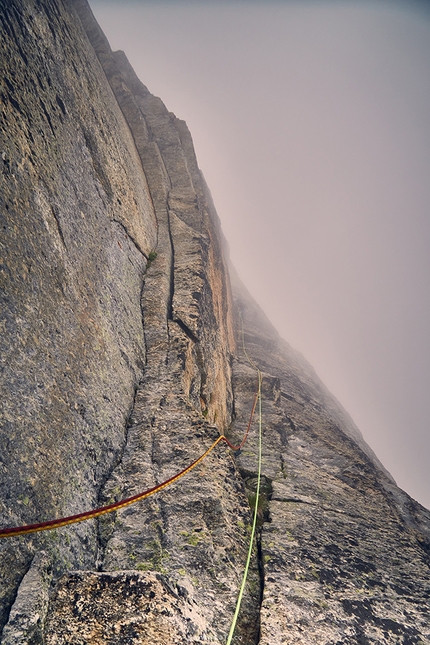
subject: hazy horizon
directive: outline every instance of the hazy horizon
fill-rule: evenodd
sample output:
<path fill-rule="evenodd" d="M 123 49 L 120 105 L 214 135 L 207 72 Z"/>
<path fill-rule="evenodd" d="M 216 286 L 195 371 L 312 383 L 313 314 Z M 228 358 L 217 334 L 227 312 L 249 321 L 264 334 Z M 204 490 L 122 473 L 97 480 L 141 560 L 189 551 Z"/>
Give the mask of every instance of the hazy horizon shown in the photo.
<path fill-rule="evenodd" d="M 242 279 L 285 340 L 302 353 L 357 424 L 369 445 L 403 490 L 430 508 L 429 452 L 430 316 L 430 13 L 425 2 L 302 1 L 207 1 L 203 2 L 90 0 L 91 6 L 113 49 L 123 49 L 142 82 L 190 127 L 199 163 L 213 196 L 231 252 L 231 259 Z"/>

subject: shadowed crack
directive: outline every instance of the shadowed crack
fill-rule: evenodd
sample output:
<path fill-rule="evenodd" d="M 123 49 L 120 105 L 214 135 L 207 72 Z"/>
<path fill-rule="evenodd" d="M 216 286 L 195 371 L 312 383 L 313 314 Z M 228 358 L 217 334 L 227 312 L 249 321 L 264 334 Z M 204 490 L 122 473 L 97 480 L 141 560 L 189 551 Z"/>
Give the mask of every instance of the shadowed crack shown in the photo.
<path fill-rule="evenodd" d="M 124 232 L 127 237 L 139 253 L 144 256 L 147 261 L 149 260 L 148 256 L 143 250 L 124 224 L 115 218 L 111 220 L 116 223 L 115 224 L 119 225 Z"/>
<path fill-rule="evenodd" d="M 171 229 L 170 215 L 168 212 L 167 217 L 167 221 L 168 235 L 170 243 L 170 253 L 171 257 L 170 272 L 170 281 L 169 283 L 170 287 L 168 304 L 167 319 L 169 320 L 173 320 L 173 308 L 174 286 L 174 267 L 175 253 L 173 239 Z"/>
<path fill-rule="evenodd" d="M 99 507 L 107 503 L 104 497 L 103 492 L 107 483 L 111 478 L 115 470 L 119 467 L 123 460 L 124 454 L 127 447 L 128 441 L 129 430 L 131 426 L 131 421 L 135 406 L 139 385 L 136 385 L 134 389 L 134 394 L 133 399 L 125 425 L 123 441 L 122 445 L 118 451 L 109 468 L 103 477 L 99 487 L 97 498 L 97 506 Z M 102 536 L 101 519 L 97 517 L 97 525 L 96 532 L 97 546 L 95 567 L 97 571 L 102 571 L 104 557 L 104 553 L 106 546 L 106 541 Z"/>
<path fill-rule="evenodd" d="M 25 577 L 30 569 L 32 564 L 35 557 L 34 553 L 29 559 L 24 570 L 19 582 L 15 589 L 14 595 L 12 596 L 9 605 L 5 608 L 2 618 L 1 616 L 0 633 L 0 638 L 3 633 L 3 631 L 7 624 L 8 624 L 12 609 L 15 602 L 17 598 L 21 585 Z"/>
<path fill-rule="evenodd" d="M 191 330 L 181 319 L 177 318 L 174 319 L 174 320 L 184 332 L 194 343 L 198 343 L 200 341 L 199 340 Z"/>
<path fill-rule="evenodd" d="M 63 246 L 66 251 L 67 251 L 67 247 L 65 241 L 62 228 L 59 219 L 58 211 L 57 207 L 56 207 L 52 205 L 51 207 L 51 211 L 53 216 L 56 223 L 58 233 Z"/>

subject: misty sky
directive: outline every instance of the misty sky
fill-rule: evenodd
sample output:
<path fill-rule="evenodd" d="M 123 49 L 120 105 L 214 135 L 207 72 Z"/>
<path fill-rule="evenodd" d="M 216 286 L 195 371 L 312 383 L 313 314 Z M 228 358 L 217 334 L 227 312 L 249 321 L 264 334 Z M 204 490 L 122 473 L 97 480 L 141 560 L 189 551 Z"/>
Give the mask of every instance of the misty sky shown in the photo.
<path fill-rule="evenodd" d="M 114 49 L 123 49 L 143 83 L 190 127 L 199 163 L 209 185 L 230 247 L 232 259 L 243 280 L 283 337 L 305 355 L 327 386 L 351 414 L 365 438 L 402 488 L 430 508 L 430 338 L 430 4 L 413 2 L 296 0 L 274 1 L 89 0 L 95 14 Z"/>

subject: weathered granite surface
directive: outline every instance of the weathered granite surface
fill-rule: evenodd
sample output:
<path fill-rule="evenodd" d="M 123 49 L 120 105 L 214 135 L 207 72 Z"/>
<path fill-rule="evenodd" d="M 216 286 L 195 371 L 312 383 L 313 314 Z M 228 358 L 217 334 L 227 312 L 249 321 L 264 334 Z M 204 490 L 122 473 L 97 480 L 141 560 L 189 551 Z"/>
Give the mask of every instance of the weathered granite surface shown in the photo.
<path fill-rule="evenodd" d="M 236 441 L 246 429 L 257 378 L 242 349 L 242 332 L 248 354 L 263 372 L 263 496 L 259 507 L 258 538 L 234 644 L 415 645 L 430 643 L 430 513 L 400 491 L 368 447 L 347 414 L 319 381 L 311 367 L 280 338 L 226 263 L 218 217 L 197 164 L 189 131 L 136 77 L 123 52 L 112 53 L 85 0 L 0 0 L 0 182 L 1 380 L 0 521 L 3 527 L 77 512 L 137 493 L 175 474 L 196 458 L 223 432 Z M 257 439 L 255 423 L 248 442 L 239 456 L 220 445 L 205 462 L 179 482 L 139 504 L 102 518 L 49 533 L 0 541 L 0 625 L 3 644 L 108 644 L 226 643 L 248 547 L 251 504 L 255 496 Z"/>
<path fill-rule="evenodd" d="M 126 421 L 133 405 L 135 389 L 142 376 L 146 354 L 140 300 L 147 259 L 157 240 L 157 224 L 150 194 L 129 129 L 79 21 L 70 8 L 60 2 L 14 1 L 0 2 L 0 110 L 0 292 L 1 424 L 0 443 L 0 524 L 13 525 L 79 512 L 98 503 L 100 488 L 124 449 Z M 97 548 L 95 525 L 82 524 L 67 533 L 4 541 L 0 544 L 0 626 L 5 622 L 19 582 L 28 569 L 34 553 L 45 547 L 53 554 L 56 570 L 93 566 Z"/>
<path fill-rule="evenodd" d="M 263 401 L 264 436 L 263 447 L 263 473 L 267 492 L 267 504 L 263 505 L 260 544 L 261 559 L 264 569 L 264 589 L 260 613 L 261 624 L 260 645 L 285 644 L 421 644 L 430 642 L 430 513 L 400 490 L 368 449 L 364 451 L 353 438 L 360 434 L 321 383 L 309 365 L 280 338 L 244 288 L 235 280 L 236 305 L 244 320 L 246 347 L 264 374 Z M 256 435 L 249 440 L 247 450 L 237 458 L 238 467 L 251 487 L 255 478 Z M 236 409 L 242 409 L 239 395 L 250 367 L 240 361 L 234 371 Z"/>

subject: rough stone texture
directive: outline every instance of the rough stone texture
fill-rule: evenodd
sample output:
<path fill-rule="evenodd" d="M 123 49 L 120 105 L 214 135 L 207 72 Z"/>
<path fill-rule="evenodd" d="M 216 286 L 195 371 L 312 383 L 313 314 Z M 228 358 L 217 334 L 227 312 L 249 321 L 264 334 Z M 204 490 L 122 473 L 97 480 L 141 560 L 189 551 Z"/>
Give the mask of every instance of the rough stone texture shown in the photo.
<path fill-rule="evenodd" d="M 233 273 L 233 298 L 219 221 L 197 164 L 188 128 L 142 85 L 122 52 L 112 53 L 85 0 L 0 0 L 1 46 L 0 197 L 2 234 L 0 240 L 2 399 L 0 442 L 0 524 L 13 525 L 73 513 L 129 496 L 165 480 L 192 462 L 223 432 L 238 442 L 246 429 L 256 386 L 256 374 L 241 345 L 263 372 L 263 492 L 258 511 L 258 538 L 234 644 L 415 645 L 430 643 L 429 587 L 430 514 L 397 487 L 363 440 L 357 428 L 301 356 L 283 342 Z M 248 547 L 251 505 L 255 499 L 257 439 L 255 424 L 241 455 L 233 455 L 221 444 L 194 472 L 144 502 L 98 520 L 44 534 L 0 541 L 0 626 L 4 644 L 119 644 L 226 643 Z"/>
<path fill-rule="evenodd" d="M 187 465 L 206 449 L 219 434 L 210 422 L 223 431 L 230 422 L 232 409 L 231 360 L 235 345 L 231 317 L 232 306 L 226 269 L 221 248 L 219 225 L 208 190 L 198 169 L 190 135 L 185 124 L 177 119 L 139 81 L 122 53 L 113 56 L 90 15 L 84 11 L 81 16 L 124 113 L 128 115 L 130 127 L 147 176 L 159 225 L 157 256 L 148 269 L 141 298 L 147 351 L 145 373 L 138 387 L 125 449 L 121 461 L 103 488 L 106 501 L 131 495 L 168 478 Z M 116 520 L 110 517 L 100 521 L 101 549 L 99 555 L 99 569 L 112 571 L 130 568 L 158 570 L 186 589 L 208 624 L 207 633 L 200 636 L 214 642 L 225 642 L 246 556 L 246 527 L 250 520 L 242 483 L 230 456 L 221 446 L 199 470 L 159 496 L 126 511 Z M 251 587 L 240 629 L 245 634 L 256 632 L 260 585 L 257 569 L 255 565 L 250 578 Z"/>
<path fill-rule="evenodd" d="M 100 487 L 120 455 L 125 441 L 125 423 L 133 404 L 134 390 L 142 374 L 145 352 L 140 299 L 147 257 L 156 243 L 156 220 L 147 185 L 129 129 L 78 19 L 62 2 L 9 1 L 0 3 L 0 97 L 0 208 L 1 226 L 0 249 L 0 355 L 1 359 L 0 524 L 13 525 L 79 512 L 97 504 Z M 93 566 L 97 545 L 94 525 L 87 523 L 69 531 L 65 540 L 53 535 L 3 541 L 0 546 L 0 626 L 4 624 L 21 577 L 27 572 L 34 551 L 43 548 L 56 553 L 57 568 Z"/>
<path fill-rule="evenodd" d="M 206 625 L 194 603 L 190 601 L 186 590 L 179 586 L 173 587 L 168 579 L 160 574 L 135 572 L 111 573 L 77 572 L 64 577 L 57 584 L 54 595 L 56 612 L 47 619 L 45 645 L 104 645 L 108 643 L 126 643 L 130 645 L 145 643 L 175 644 L 184 643 L 196 644 L 202 642 L 201 635 L 206 633 Z"/>
<path fill-rule="evenodd" d="M 42 643 L 41 635 L 49 604 L 49 589 L 52 576 L 52 572 L 49 559 L 42 550 L 34 556 L 30 568 L 22 580 L 7 623 L 3 631 L 1 641 L 3 645 L 12 645 L 18 643 L 25 643 L 33 645 Z"/>
<path fill-rule="evenodd" d="M 263 372 L 263 478 L 267 498 L 261 509 L 260 556 L 264 571 L 264 590 L 261 608 L 260 645 L 289 644 L 422 644 L 430 642 L 430 513 L 400 490 L 368 449 L 364 453 L 359 433 L 304 360 L 281 339 L 241 285 L 235 282 L 236 307 L 243 318 L 247 350 Z M 252 381 L 253 373 L 242 357 L 234 371 L 236 411 L 247 410 L 252 387 L 243 385 Z M 251 490 L 255 479 L 256 439 L 254 435 L 236 462 Z"/>

